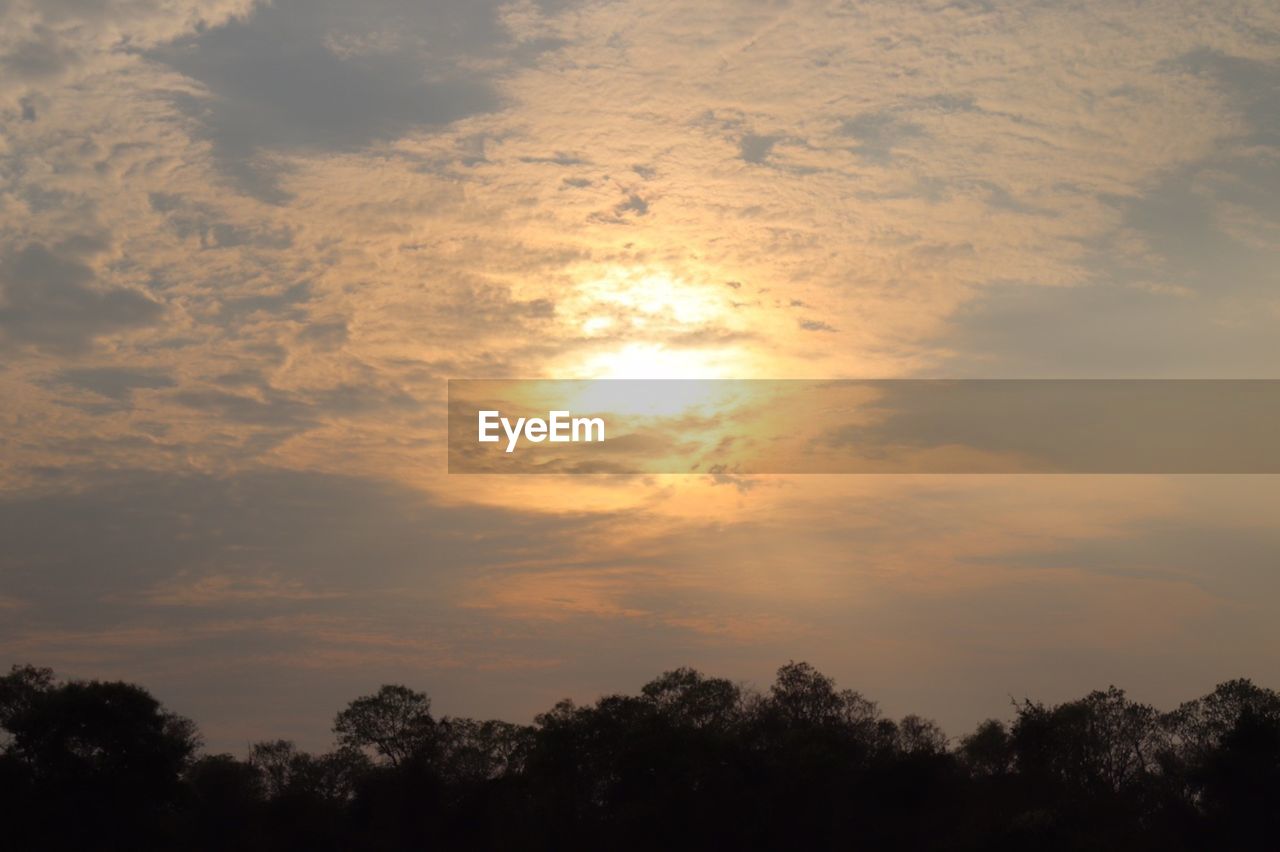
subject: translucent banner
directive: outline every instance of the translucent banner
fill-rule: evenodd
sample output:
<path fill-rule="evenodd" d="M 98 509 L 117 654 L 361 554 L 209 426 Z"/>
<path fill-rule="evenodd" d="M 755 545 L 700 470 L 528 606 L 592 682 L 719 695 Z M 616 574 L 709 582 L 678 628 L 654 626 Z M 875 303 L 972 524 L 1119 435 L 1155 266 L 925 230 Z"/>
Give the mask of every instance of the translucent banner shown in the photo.
<path fill-rule="evenodd" d="M 560 474 L 1034 473 L 1280 473 L 1280 380 L 453 380 L 449 382 L 449 473 Z"/>

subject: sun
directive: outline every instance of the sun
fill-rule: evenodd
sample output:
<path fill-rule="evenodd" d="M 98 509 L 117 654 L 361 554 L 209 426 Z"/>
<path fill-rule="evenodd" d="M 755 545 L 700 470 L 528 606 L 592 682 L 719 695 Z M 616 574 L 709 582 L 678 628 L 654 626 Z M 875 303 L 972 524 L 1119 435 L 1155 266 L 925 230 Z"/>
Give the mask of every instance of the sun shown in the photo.
<path fill-rule="evenodd" d="M 725 319 L 725 296 L 709 285 L 697 283 L 667 272 L 641 268 L 614 267 L 602 273 L 589 277 L 575 288 L 573 307 L 581 312 L 583 325 L 604 331 L 619 324 L 658 328 L 669 326 L 696 326 Z"/>
<path fill-rule="evenodd" d="M 568 371 L 573 377 L 593 379 L 710 379 L 730 377 L 744 353 L 732 343 L 740 321 L 722 287 L 647 268 L 612 267 L 602 272 L 598 269 L 574 288 L 572 295 L 561 302 L 566 322 L 575 329 L 581 344 Z"/>

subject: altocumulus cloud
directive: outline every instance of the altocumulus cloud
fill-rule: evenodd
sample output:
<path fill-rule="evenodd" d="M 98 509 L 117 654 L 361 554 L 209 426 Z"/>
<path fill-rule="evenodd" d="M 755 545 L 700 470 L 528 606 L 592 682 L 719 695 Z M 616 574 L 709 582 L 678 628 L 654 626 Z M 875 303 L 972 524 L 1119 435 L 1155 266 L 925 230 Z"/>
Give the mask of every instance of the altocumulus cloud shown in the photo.
<path fill-rule="evenodd" d="M 403 2 L 388 0 L 356 5 L 335 0 L 284 0 L 259 6 L 249 15 L 153 49 L 146 55 L 202 83 L 208 94 L 178 97 L 177 105 L 197 119 L 212 144 L 216 161 L 241 190 L 275 203 L 286 199 L 263 155 L 283 151 L 343 151 L 397 138 L 416 128 L 439 128 L 464 117 L 497 109 L 501 102 L 495 78 L 557 44 L 553 41 L 517 43 L 498 18 L 499 3 Z"/>
<path fill-rule="evenodd" d="M 68 248 L 56 251 L 40 244 L 31 244 L 0 256 L 0 331 L 5 342 L 66 351 L 83 350 L 94 338 L 116 331 L 149 324 L 158 320 L 162 311 L 161 305 L 135 290 L 97 284 L 94 271 Z"/>

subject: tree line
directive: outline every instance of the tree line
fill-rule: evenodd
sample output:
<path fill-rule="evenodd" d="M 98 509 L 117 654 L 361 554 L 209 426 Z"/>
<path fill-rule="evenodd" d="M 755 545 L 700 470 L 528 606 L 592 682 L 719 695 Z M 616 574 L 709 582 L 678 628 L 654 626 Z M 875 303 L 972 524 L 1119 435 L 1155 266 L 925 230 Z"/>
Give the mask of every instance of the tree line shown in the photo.
<path fill-rule="evenodd" d="M 790 662 L 764 692 L 685 668 L 666 672 L 633 695 L 609 695 L 583 707 L 564 700 L 526 725 L 433 715 L 427 694 L 394 684 L 356 699 L 335 715 L 333 751 L 313 755 L 284 740 L 255 743 L 244 756 L 203 753 L 195 724 L 167 710 L 142 687 L 124 682 L 58 681 L 49 669 L 18 665 L 0 680 L 0 790 L 5 814 L 0 846 L 14 850 L 629 850 L 633 849 L 966 850 L 1272 850 L 1280 848 L 1280 694 L 1245 680 L 1232 680 L 1168 713 L 1132 700 L 1115 687 L 1053 706 L 1029 700 L 1013 702 L 1009 721 L 989 720 L 955 742 L 925 717 L 886 718 L 872 702 L 803 663 Z"/>

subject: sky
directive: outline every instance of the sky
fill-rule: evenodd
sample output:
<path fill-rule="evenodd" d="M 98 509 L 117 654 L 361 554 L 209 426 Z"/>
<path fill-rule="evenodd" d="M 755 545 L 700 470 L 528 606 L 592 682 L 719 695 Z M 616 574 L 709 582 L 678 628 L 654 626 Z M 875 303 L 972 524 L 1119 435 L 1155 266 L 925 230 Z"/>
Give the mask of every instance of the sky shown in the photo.
<path fill-rule="evenodd" d="M 446 474 L 446 380 L 453 378 L 1280 378 L 1280 9 L 1274 2 L 822 2 L 755 0 L 664 2 L 305 0 L 0 0 L 0 663 L 33 662 L 68 676 L 135 680 L 201 725 L 210 749 L 240 752 L 253 740 L 282 737 L 325 749 L 333 716 L 348 700 L 393 681 L 430 692 L 436 712 L 526 721 L 564 696 L 587 702 L 685 664 L 763 688 L 785 661 L 806 660 L 895 715 L 922 712 L 957 736 L 1022 696 L 1059 701 L 1113 683 L 1165 708 L 1235 676 L 1280 686 L 1280 476 L 464 476 Z"/>

